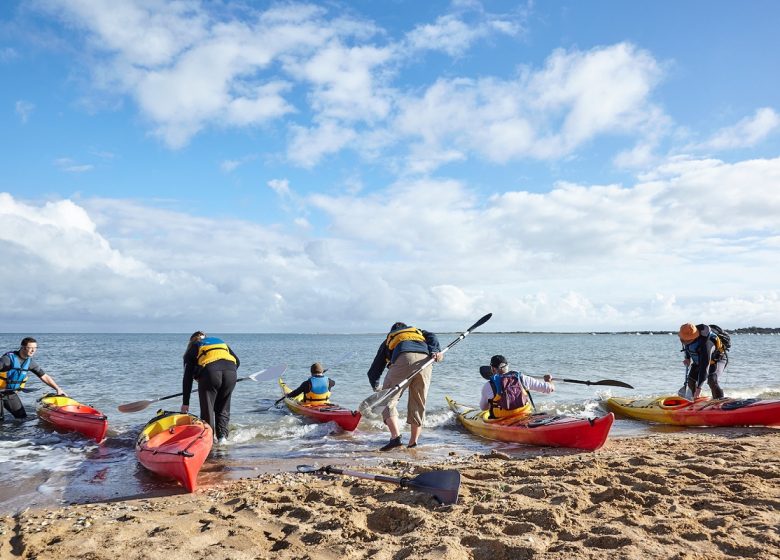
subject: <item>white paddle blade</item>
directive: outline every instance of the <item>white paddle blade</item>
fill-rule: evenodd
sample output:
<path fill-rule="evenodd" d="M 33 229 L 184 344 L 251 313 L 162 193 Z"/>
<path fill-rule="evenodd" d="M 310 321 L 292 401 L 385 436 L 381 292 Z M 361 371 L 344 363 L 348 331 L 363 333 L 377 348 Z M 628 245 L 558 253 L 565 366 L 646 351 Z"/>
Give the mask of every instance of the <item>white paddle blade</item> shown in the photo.
<path fill-rule="evenodd" d="M 248 379 L 259 382 L 260 381 L 265 381 L 277 379 L 282 376 L 286 369 L 287 369 L 287 365 L 283 365 L 285 364 L 275 366 L 259 371 L 248 376 Z"/>

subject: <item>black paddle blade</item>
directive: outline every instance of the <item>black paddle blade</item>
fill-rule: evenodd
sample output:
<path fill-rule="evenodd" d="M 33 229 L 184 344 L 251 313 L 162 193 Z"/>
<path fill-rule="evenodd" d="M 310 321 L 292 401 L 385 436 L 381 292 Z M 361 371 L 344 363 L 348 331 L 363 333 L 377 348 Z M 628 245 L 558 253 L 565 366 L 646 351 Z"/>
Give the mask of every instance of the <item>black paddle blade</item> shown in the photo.
<path fill-rule="evenodd" d="M 470 327 L 468 328 L 466 332 L 470 332 L 487 322 L 492 316 L 492 313 L 488 313 L 481 318 Z"/>
<path fill-rule="evenodd" d="M 411 479 L 404 479 L 402 486 L 407 486 L 411 488 L 431 494 L 443 504 L 453 504 L 457 503 L 461 477 L 459 471 L 455 470 L 441 470 L 439 471 L 433 471 L 419 475 Z"/>
<path fill-rule="evenodd" d="M 584 384 L 589 386 L 591 385 L 610 386 L 634 389 L 633 386 L 624 382 L 616 380 L 582 381 L 584 380 L 566 379 L 560 379 L 560 381 L 571 383 Z"/>

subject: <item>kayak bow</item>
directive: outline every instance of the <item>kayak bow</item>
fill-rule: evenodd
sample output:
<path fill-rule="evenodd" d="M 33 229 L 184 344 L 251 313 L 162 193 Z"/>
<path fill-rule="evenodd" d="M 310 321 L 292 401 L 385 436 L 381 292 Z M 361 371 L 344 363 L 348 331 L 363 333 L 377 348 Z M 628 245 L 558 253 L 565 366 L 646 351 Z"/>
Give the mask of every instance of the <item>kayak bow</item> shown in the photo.
<path fill-rule="evenodd" d="M 141 430 L 136 443 L 136 455 L 139 462 L 150 471 L 161 476 L 176 479 L 191 493 L 197 488 L 197 476 L 212 447 L 213 441 L 213 433 L 211 427 L 193 415 L 161 411 Z"/>

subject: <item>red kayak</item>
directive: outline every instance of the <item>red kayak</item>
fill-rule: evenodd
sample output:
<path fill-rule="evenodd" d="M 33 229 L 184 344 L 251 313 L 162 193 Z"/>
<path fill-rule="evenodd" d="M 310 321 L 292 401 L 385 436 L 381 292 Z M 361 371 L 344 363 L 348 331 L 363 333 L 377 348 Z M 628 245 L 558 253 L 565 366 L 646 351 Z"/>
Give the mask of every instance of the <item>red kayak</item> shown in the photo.
<path fill-rule="evenodd" d="M 320 423 L 335 422 L 345 431 L 354 431 L 361 419 L 361 413 L 358 411 L 353 411 L 333 403 L 305 403 L 301 400 L 304 396 L 300 395 L 293 399 L 285 398 L 284 401 L 290 411 L 310 418 Z M 279 379 L 279 384 L 284 396 L 292 392 L 282 379 Z"/>
<path fill-rule="evenodd" d="M 40 399 L 37 411 L 39 418 L 60 430 L 77 432 L 100 443 L 104 440 L 108 426 L 107 417 L 98 410 L 66 396 L 46 395 Z"/>
<path fill-rule="evenodd" d="M 194 415 L 160 411 L 159 415 L 151 420 L 143 429 L 139 435 L 136 444 L 136 455 L 140 463 L 149 470 L 161 476 L 176 479 L 191 493 L 197 488 L 197 476 L 212 447 L 213 441 L 212 428 Z"/>
<path fill-rule="evenodd" d="M 497 419 L 488 419 L 488 411 L 483 411 L 460 404 L 449 397 L 445 397 L 451 410 L 456 414 L 459 421 L 471 433 L 490 440 L 530 445 L 575 448 L 593 451 L 603 447 L 614 420 L 614 414 L 609 413 L 604 416 L 591 419 L 569 416 L 561 416 L 542 413 L 520 415 Z"/>
<path fill-rule="evenodd" d="M 700 398 L 692 402 L 678 396 L 664 396 L 652 398 L 637 399 L 627 398 L 608 398 L 604 404 L 608 409 L 619 415 L 630 418 L 660 423 L 683 426 L 771 426 L 780 425 L 780 400 L 739 399 L 731 398 L 718 399 Z"/>

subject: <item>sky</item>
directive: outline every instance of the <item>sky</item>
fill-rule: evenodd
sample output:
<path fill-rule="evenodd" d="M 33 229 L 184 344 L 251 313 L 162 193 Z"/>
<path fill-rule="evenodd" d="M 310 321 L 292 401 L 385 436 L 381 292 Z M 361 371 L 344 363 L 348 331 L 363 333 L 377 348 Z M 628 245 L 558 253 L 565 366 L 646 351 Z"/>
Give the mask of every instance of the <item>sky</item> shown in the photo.
<path fill-rule="evenodd" d="M 460 332 L 489 311 L 494 314 L 484 331 L 589 331 L 675 330 L 684 321 L 716 323 L 726 328 L 780 325 L 780 33 L 780 3 L 773 0 L 656 2 L 549 0 L 543 2 L 410 0 L 297 2 L 160 0 L 11 0 L 0 3 L 0 257 L 1 332 L 226 332 L 377 333 L 399 320 L 433 331 Z"/>

